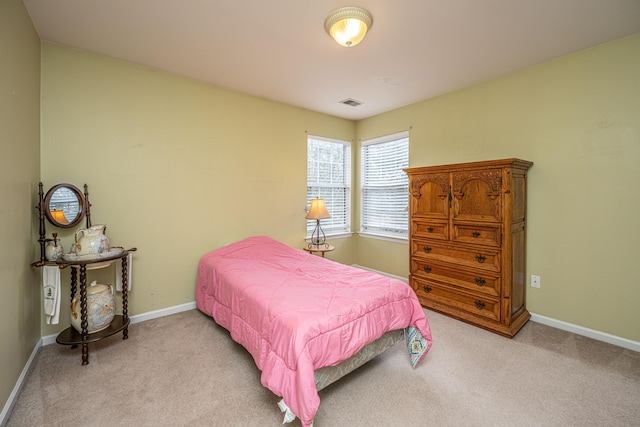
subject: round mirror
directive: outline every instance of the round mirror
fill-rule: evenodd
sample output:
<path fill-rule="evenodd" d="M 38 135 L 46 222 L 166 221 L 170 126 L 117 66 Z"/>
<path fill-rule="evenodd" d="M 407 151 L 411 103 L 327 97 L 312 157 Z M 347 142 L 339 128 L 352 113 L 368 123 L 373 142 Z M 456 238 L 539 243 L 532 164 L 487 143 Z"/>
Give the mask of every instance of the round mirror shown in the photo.
<path fill-rule="evenodd" d="M 58 184 L 51 188 L 47 193 L 44 200 L 44 205 L 45 215 L 49 222 L 55 226 L 63 228 L 70 228 L 76 226 L 83 218 L 85 214 L 85 199 L 83 193 L 76 187 L 70 184 Z"/>

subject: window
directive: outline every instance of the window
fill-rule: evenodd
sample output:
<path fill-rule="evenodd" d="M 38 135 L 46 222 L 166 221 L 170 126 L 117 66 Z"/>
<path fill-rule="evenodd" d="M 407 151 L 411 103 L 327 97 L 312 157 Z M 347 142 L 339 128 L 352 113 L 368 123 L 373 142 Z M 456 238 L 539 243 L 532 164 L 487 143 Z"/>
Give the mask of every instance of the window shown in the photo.
<path fill-rule="evenodd" d="M 310 206 L 312 198 L 320 197 L 324 199 L 326 207 L 332 218 L 321 220 L 322 229 L 326 235 L 345 233 L 350 231 L 350 207 L 351 159 L 351 147 L 349 142 L 314 136 L 309 135 L 308 140 L 307 169 L 307 206 Z M 310 236 L 316 224 L 315 220 L 307 220 L 307 237 Z"/>
<path fill-rule="evenodd" d="M 407 131 L 369 140 L 362 142 L 361 158 L 362 162 L 361 191 L 361 233 L 406 239 L 408 234 L 408 178 L 403 169 L 408 167 L 409 136 Z"/>

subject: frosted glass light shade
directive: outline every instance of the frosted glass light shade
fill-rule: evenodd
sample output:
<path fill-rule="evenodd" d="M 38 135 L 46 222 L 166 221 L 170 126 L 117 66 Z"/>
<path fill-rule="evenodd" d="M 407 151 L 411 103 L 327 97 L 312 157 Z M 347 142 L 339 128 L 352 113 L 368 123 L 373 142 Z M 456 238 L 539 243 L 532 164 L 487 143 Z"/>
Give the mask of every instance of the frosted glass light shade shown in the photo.
<path fill-rule="evenodd" d="M 334 11 L 325 19 L 325 29 L 338 44 L 347 47 L 352 47 L 360 43 L 364 38 L 368 30 L 372 27 L 373 21 L 372 15 L 366 10 L 358 7 L 345 7 Z"/>

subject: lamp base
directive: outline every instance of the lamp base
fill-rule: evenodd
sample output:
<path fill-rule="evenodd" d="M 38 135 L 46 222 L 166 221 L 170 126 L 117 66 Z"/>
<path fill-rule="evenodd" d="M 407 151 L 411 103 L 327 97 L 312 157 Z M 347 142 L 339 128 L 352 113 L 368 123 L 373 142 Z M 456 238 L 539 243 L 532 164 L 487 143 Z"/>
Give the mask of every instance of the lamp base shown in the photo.
<path fill-rule="evenodd" d="M 310 242 L 308 243 L 308 247 L 311 248 L 312 246 L 319 247 L 323 245 L 329 246 L 326 243 L 326 237 L 320 226 L 320 220 L 317 220 L 317 224 L 312 233 Z"/>

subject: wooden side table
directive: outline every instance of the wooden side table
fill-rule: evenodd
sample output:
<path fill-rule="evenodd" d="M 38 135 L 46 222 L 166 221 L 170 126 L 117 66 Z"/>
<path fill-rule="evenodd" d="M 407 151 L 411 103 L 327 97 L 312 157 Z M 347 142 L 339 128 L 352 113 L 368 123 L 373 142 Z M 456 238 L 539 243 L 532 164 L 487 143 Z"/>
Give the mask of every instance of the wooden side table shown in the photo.
<path fill-rule="evenodd" d="M 303 249 L 308 252 L 312 254 L 315 252 L 320 252 L 323 258 L 325 257 L 325 253 L 328 252 L 332 251 L 336 248 L 334 246 L 327 244 L 324 244 L 320 245 L 309 245 L 304 247 Z"/>

